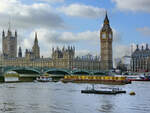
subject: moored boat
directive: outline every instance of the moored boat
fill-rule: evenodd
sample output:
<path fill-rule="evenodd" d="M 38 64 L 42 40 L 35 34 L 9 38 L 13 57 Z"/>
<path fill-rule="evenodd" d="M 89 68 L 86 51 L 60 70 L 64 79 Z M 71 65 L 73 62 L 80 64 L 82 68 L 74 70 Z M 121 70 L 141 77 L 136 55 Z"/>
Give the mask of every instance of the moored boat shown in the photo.
<path fill-rule="evenodd" d="M 140 75 L 130 75 L 126 76 L 127 78 L 126 79 L 130 81 L 150 81 L 150 76 Z"/>
<path fill-rule="evenodd" d="M 126 91 L 118 88 L 102 88 L 98 90 L 94 88 L 94 84 L 93 87 L 90 89 L 86 88 L 88 89 L 82 90 L 81 89 L 81 93 L 94 94 L 111 94 L 109 95 L 113 94 L 126 93 Z"/>
<path fill-rule="evenodd" d="M 47 76 L 39 76 L 41 77 L 37 77 L 36 80 L 36 81 L 41 82 L 51 82 L 52 80 L 53 79 Z"/>

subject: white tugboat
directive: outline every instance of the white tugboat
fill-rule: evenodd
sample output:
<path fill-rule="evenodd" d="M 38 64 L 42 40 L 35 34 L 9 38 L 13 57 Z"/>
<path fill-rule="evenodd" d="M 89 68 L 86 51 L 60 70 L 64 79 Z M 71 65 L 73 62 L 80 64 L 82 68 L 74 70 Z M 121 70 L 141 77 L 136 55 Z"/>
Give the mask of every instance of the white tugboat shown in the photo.
<path fill-rule="evenodd" d="M 52 78 L 48 76 L 39 76 L 41 77 L 37 77 L 36 80 L 39 82 L 51 82 L 52 80 Z"/>

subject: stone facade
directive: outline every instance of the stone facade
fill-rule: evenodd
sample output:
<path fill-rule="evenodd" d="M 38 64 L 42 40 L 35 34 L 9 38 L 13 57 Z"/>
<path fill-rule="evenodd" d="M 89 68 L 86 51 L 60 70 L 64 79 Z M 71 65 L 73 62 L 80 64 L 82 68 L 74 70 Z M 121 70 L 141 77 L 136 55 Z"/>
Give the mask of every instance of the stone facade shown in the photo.
<path fill-rule="evenodd" d="M 89 55 L 82 57 L 75 57 L 75 47 L 69 46 L 66 48 L 64 47 L 61 49 L 57 47 L 55 50 L 53 47 L 52 52 L 52 57 L 50 58 L 40 58 L 40 52 L 38 42 L 37 34 L 35 34 L 35 38 L 33 48 L 32 46 L 32 50 L 26 49 L 25 53 L 25 57 L 22 57 L 22 52 L 21 47 L 19 47 L 18 56 L 19 57 L 7 57 L 4 55 L 3 54 L 0 58 L 1 63 L 0 66 L 8 66 L 25 67 L 40 67 L 57 68 L 74 69 L 80 69 L 85 70 L 83 69 L 90 70 L 100 70 L 100 61 L 98 57 L 93 57 Z"/>
<path fill-rule="evenodd" d="M 109 24 L 109 20 L 106 12 L 106 17 L 105 17 L 103 26 L 100 32 L 101 49 L 101 65 L 102 63 L 101 68 L 103 70 L 109 70 L 113 68 L 112 55 L 112 48 L 113 34 L 112 30 Z"/>
<path fill-rule="evenodd" d="M 3 54 L 5 57 L 12 58 L 17 56 L 17 33 L 15 30 L 15 36 L 13 36 L 11 31 L 8 29 L 7 35 L 5 37 L 5 32 L 3 29 L 2 36 L 2 48 Z"/>
<path fill-rule="evenodd" d="M 94 57 L 90 55 L 85 56 L 81 57 L 75 57 L 75 48 L 70 46 L 66 48 L 64 46 L 62 49 L 58 48 L 54 49 L 53 47 L 52 52 L 52 58 L 42 58 L 34 59 L 36 58 L 30 56 L 33 56 L 31 52 L 29 50 L 25 57 L 11 58 L 6 58 L 2 56 L 1 57 L 1 66 L 8 66 L 25 67 L 38 67 L 43 68 L 41 67 L 54 68 L 58 68 L 63 69 L 61 68 L 73 70 L 75 69 L 88 70 L 100 70 L 100 61 L 98 56 Z"/>
<path fill-rule="evenodd" d="M 131 64 L 130 62 L 131 66 L 131 71 L 136 72 L 145 72 L 150 71 L 150 49 L 148 48 L 148 44 L 146 44 L 146 48 L 145 49 L 143 45 L 140 49 L 138 45 L 137 46 L 136 50 L 132 53 L 131 58 Z"/>
<path fill-rule="evenodd" d="M 63 48 L 64 49 L 58 49 L 60 48 L 55 49 L 52 54 L 52 58 L 42 58 L 36 59 L 30 56 L 14 58 L 1 58 L 1 62 L 2 62 L 1 66 L 8 66 L 25 67 L 40 67 L 54 68 L 58 68 L 62 69 L 62 68 L 74 70 L 74 69 L 89 70 L 100 70 L 100 62 L 99 57 L 86 57 L 88 56 L 80 57 L 75 57 L 75 50 L 73 47 L 72 49 L 68 47 L 67 49 Z"/>

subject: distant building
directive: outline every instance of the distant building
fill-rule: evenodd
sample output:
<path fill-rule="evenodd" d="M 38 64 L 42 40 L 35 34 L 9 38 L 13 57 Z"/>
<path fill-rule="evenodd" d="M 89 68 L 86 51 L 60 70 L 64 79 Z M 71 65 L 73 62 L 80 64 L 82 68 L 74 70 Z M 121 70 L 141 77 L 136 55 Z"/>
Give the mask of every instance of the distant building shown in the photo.
<path fill-rule="evenodd" d="M 117 68 L 118 63 L 121 62 L 121 58 L 115 58 L 114 61 L 114 68 Z"/>
<path fill-rule="evenodd" d="M 130 71 L 131 70 L 130 65 L 131 57 L 129 56 L 124 56 L 121 58 L 115 59 L 116 67 L 118 69 L 122 71 Z"/>
<path fill-rule="evenodd" d="M 129 72 L 131 69 L 130 64 L 131 60 L 131 56 L 123 56 L 121 59 L 122 64 L 124 64 L 124 65 Z"/>
<path fill-rule="evenodd" d="M 138 45 L 137 46 L 136 50 L 132 53 L 131 60 L 131 70 L 134 72 L 145 72 L 150 71 L 150 48 L 149 50 L 148 45 L 147 43 L 145 49 L 143 45 L 140 49 Z"/>

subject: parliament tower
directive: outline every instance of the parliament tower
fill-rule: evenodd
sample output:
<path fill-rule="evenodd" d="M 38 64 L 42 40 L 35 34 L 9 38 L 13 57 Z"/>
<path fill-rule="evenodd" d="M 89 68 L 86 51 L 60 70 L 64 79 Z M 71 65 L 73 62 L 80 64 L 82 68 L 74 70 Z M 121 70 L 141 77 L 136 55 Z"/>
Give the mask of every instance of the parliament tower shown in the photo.
<path fill-rule="evenodd" d="M 9 58 L 13 58 L 17 57 L 17 31 L 15 31 L 14 37 L 10 29 L 9 27 L 7 34 L 5 36 L 5 32 L 3 29 L 2 36 L 2 46 L 3 56 Z"/>
<path fill-rule="evenodd" d="M 35 60 L 36 59 L 40 58 L 40 48 L 38 44 L 37 33 L 35 33 L 35 37 L 34 44 L 32 48 L 32 51 L 34 55 Z"/>
<path fill-rule="evenodd" d="M 112 55 L 112 48 L 113 34 L 112 30 L 110 26 L 109 21 L 107 14 L 107 12 L 105 17 L 103 26 L 100 32 L 100 36 L 101 48 L 101 69 L 104 70 L 109 70 L 113 68 Z"/>

